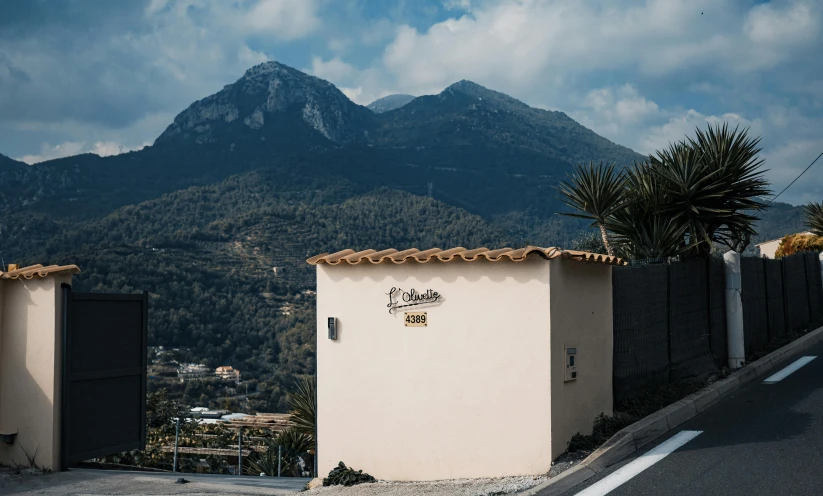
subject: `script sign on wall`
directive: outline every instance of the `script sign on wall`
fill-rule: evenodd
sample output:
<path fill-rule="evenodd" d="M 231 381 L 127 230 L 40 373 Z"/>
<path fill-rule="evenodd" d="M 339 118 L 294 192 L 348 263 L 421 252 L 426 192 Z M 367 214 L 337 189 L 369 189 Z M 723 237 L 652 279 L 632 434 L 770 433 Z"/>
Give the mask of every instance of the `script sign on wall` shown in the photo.
<path fill-rule="evenodd" d="M 414 289 L 404 292 L 401 288 L 393 287 L 387 294 L 389 298 L 389 302 L 387 305 L 389 313 L 393 313 L 396 309 L 420 305 L 437 303 L 442 297 L 438 292 L 428 288 L 425 292 L 420 292 Z"/>

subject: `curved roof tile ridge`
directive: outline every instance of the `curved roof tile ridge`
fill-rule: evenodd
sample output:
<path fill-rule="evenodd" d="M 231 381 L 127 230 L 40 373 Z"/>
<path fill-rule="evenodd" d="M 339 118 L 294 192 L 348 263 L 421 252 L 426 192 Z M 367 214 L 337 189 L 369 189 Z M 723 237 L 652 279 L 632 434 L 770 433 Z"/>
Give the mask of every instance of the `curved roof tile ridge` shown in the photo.
<path fill-rule="evenodd" d="M 71 274 L 79 273 L 80 269 L 75 265 L 68 265 L 62 266 L 56 265 L 44 266 L 40 264 L 36 264 L 30 266 L 19 268 L 5 272 L 0 269 L 0 279 L 6 280 L 21 279 L 30 280 L 36 277 L 44 278 L 50 276 L 66 273 Z"/>
<path fill-rule="evenodd" d="M 435 260 L 442 262 L 449 262 L 457 260 L 471 262 L 483 259 L 494 262 L 506 260 L 517 262 L 525 260 L 530 256 L 539 256 L 545 259 L 561 258 L 593 263 L 602 263 L 612 265 L 625 265 L 624 261 L 618 257 L 581 251 L 565 250 L 555 247 L 546 248 L 533 246 L 527 246 L 519 249 L 505 248 L 490 250 L 485 247 L 469 249 L 460 246 L 444 250 L 433 248 L 421 251 L 416 248 L 412 248 L 400 251 L 393 248 L 386 249 L 379 251 L 371 249 L 356 252 L 352 249 L 347 249 L 332 253 L 322 253 L 308 259 L 307 263 L 312 265 L 323 264 L 336 265 L 340 264 L 355 265 L 368 262 L 372 264 L 389 263 L 397 264 L 411 262 L 425 263 Z"/>

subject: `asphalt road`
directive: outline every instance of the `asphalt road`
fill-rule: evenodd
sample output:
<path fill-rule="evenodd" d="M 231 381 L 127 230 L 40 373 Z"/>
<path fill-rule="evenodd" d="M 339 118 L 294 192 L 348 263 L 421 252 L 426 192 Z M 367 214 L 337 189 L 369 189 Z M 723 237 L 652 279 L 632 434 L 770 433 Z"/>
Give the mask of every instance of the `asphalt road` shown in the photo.
<path fill-rule="evenodd" d="M 703 431 L 692 439 L 654 464 L 610 491 L 596 493 L 618 496 L 674 495 L 693 496 L 713 495 L 744 496 L 777 495 L 823 495 L 823 342 L 799 354 L 748 386 L 734 393 L 706 411 L 683 424 L 634 455 L 564 494 L 569 496 L 577 494 L 612 475 L 611 479 L 590 490 L 589 494 L 619 477 L 615 472 L 636 460 L 635 466 L 652 459 L 655 448 L 684 431 Z M 780 381 L 765 385 L 762 381 L 803 356 L 818 357 Z"/>

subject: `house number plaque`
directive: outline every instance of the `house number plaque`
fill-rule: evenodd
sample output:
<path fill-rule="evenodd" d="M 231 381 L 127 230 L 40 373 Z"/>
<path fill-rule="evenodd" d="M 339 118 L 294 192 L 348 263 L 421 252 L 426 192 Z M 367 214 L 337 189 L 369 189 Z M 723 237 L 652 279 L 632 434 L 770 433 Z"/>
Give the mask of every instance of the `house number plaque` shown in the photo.
<path fill-rule="evenodd" d="M 406 327 L 427 327 L 427 312 L 405 312 L 404 317 L 404 323 Z"/>

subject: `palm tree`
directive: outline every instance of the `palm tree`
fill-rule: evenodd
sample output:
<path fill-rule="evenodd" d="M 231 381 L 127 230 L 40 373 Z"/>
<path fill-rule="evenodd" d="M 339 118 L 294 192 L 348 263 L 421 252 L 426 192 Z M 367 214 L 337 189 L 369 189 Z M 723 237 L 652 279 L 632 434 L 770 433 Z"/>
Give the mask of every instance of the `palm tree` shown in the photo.
<path fill-rule="evenodd" d="M 811 202 L 803 207 L 804 209 L 806 224 L 810 231 L 817 236 L 823 236 L 823 202 L 818 203 L 814 202 Z"/>
<path fill-rule="evenodd" d="M 759 138 L 749 138 L 747 129 L 729 128 L 727 124 L 719 125 L 709 125 L 706 132 L 696 128 L 695 137 L 675 144 L 651 157 L 649 162 L 660 182 L 660 186 L 668 197 L 658 213 L 663 216 L 669 216 L 686 227 L 686 245 L 689 255 L 708 255 L 714 243 L 723 244 L 733 249 L 740 248 L 741 242 L 755 234 L 754 223 L 759 218 L 747 213 L 762 210 L 768 205 L 762 200 L 770 193 L 767 182 L 764 178 L 763 160 L 759 158 Z"/>
<path fill-rule="evenodd" d="M 561 201 L 579 212 L 563 213 L 565 215 L 592 220 L 591 227 L 597 226 L 600 230 L 604 246 L 611 257 L 615 254 L 611 245 L 606 227 L 607 219 L 623 207 L 625 178 L 623 174 L 617 171 L 615 164 L 605 164 L 601 162 L 597 165 L 591 162 L 587 165 L 576 165 L 573 173 L 568 181 L 562 181 L 557 188 L 561 195 Z"/>
<path fill-rule="evenodd" d="M 311 439 L 315 439 L 316 427 L 316 379 L 312 376 L 300 376 L 296 382 L 296 390 L 288 395 L 288 402 L 291 409 L 291 415 L 290 419 L 294 425 L 297 432 L 302 433 L 311 437 Z"/>
<path fill-rule="evenodd" d="M 754 233 L 754 222 L 760 219 L 752 214 L 767 207 L 764 198 L 770 193 L 760 158 L 759 138 L 749 138 L 747 129 L 731 128 L 724 124 L 708 126 L 707 130 L 696 129 L 695 137 L 672 144 L 650 156 L 647 161 L 623 172 L 617 172 L 614 165 L 578 165 L 569 179 L 558 186 L 563 202 L 578 211 L 567 215 L 592 220 L 592 225 L 600 228 L 603 243 L 610 255 L 614 255 L 615 247 L 632 258 L 661 258 L 675 255 L 708 256 L 715 244 L 723 244 L 736 251 L 744 251 Z M 818 226 L 823 233 L 823 205 L 808 206 L 809 218 L 815 212 L 820 220 Z"/>

